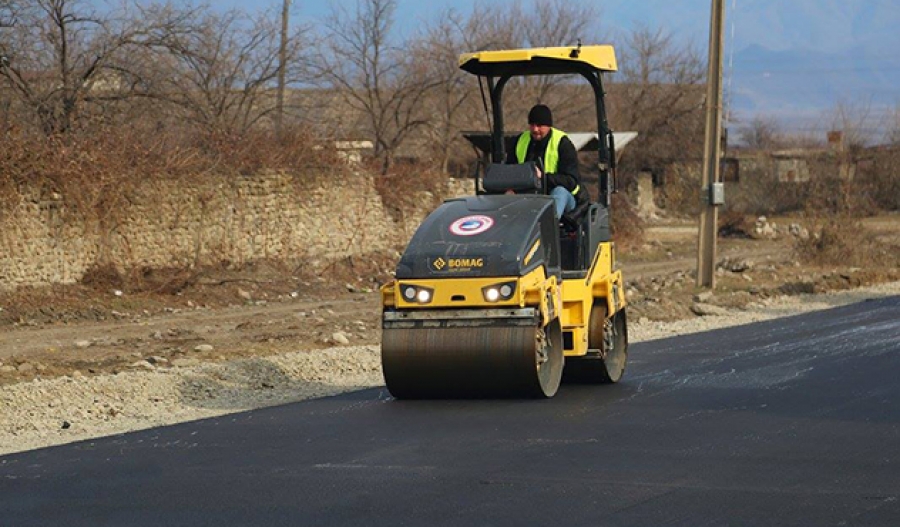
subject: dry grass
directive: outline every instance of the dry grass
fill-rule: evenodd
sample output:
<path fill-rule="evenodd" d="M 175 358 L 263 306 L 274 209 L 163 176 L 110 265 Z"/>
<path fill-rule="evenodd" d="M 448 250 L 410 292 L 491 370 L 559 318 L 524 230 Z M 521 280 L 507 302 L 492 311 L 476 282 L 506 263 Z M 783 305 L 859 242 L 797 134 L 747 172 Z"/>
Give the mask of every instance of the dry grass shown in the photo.
<path fill-rule="evenodd" d="M 848 215 L 813 217 L 809 238 L 805 240 L 798 240 L 795 245 L 795 250 L 801 262 L 811 265 L 871 268 L 876 267 L 897 267 L 900 263 L 900 248 L 883 242 L 865 228 L 860 221 Z"/>
<path fill-rule="evenodd" d="M 17 133 L 7 135 L 0 157 L 0 221 L 15 219 L 17 208 L 31 202 L 55 202 L 67 219 L 78 219 L 102 235 L 115 227 L 122 212 L 138 187 L 153 179 L 197 180 L 209 174 L 238 176 L 268 170 L 281 170 L 300 173 L 299 181 L 321 171 L 307 169 L 319 167 L 344 167 L 333 150 L 324 147 L 323 142 L 295 131 L 289 132 L 279 141 L 269 132 L 252 132 L 239 137 L 219 135 L 192 135 L 174 131 L 151 131 L 136 127 L 103 127 L 92 133 L 51 136 Z"/>
<path fill-rule="evenodd" d="M 158 273 L 151 269 L 125 269 L 109 255 L 116 230 L 143 187 L 156 181 L 174 180 L 194 183 L 211 176 L 239 177 L 276 170 L 291 174 L 299 197 L 322 177 L 343 177 L 354 169 L 338 156 L 328 139 L 311 137 L 299 131 L 289 130 L 280 139 L 265 131 L 255 131 L 241 136 L 188 134 L 183 131 L 163 130 L 155 133 L 136 127 L 105 127 L 96 132 L 61 136 L 15 133 L 6 136 L 0 159 L 0 251 L 14 251 L 18 229 L 17 216 L 22 207 L 52 206 L 61 225 L 83 225 L 87 233 L 99 235 L 101 251 L 96 265 L 83 276 L 84 285 L 96 289 L 120 289 L 132 292 L 179 292 L 204 271 L 189 266 L 184 269 L 168 269 Z M 376 176 L 376 186 L 387 209 L 400 218 L 432 208 L 442 201 L 446 176 L 440 172 L 400 163 L 387 176 Z M 360 167 L 374 173 L 370 167 Z"/>
<path fill-rule="evenodd" d="M 796 251 L 799 258 L 806 264 L 863 267 L 896 267 L 900 261 L 900 248 L 880 241 L 873 233 L 865 229 L 860 219 L 878 213 L 878 206 L 871 193 L 879 188 L 870 180 L 842 177 L 835 173 L 824 172 L 818 176 L 810 179 L 804 212 L 809 224 L 810 238 L 796 242 Z"/>
<path fill-rule="evenodd" d="M 298 193 L 321 173 L 344 174 L 350 170 L 322 138 L 311 137 L 300 130 L 288 130 L 280 139 L 265 131 L 252 131 L 241 136 L 192 133 L 183 129 L 149 129 L 137 126 L 96 126 L 93 131 L 63 136 L 43 136 L 12 129 L 5 137 L 0 156 L 0 221 L 10 233 L 0 238 L 5 250 L 12 250 L 10 238 L 20 207 L 58 201 L 61 222 L 82 223 L 102 237 L 114 231 L 137 188 L 152 178 L 196 181 L 208 174 L 241 176 L 274 169 L 297 174 Z M 883 158 L 861 169 L 855 181 L 844 180 L 818 166 L 815 170 L 822 176 L 786 191 L 777 181 L 760 180 L 758 193 L 750 196 L 744 215 L 804 207 L 811 237 L 797 243 L 797 256 L 807 263 L 827 265 L 897 265 L 899 249 L 866 233 L 855 219 L 879 209 L 896 205 L 899 178 L 892 176 L 893 158 Z M 418 165 L 398 163 L 385 175 L 374 176 L 376 189 L 386 209 L 399 221 L 405 221 L 413 211 L 428 210 L 438 205 L 444 196 L 446 174 Z M 698 205 L 696 176 L 685 166 L 673 166 L 662 193 L 660 205 L 674 214 L 695 214 Z M 641 245 L 643 238 L 643 224 L 624 194 L 613 195 L 612 225 L 617 243 L 624 247 Z M 145 281 L 144 271 L 120 271 L 100 254 L 99 265 L 84 278 L 102 284 L 136 285 Z M 746 236 L 753 220 L 741 214 L 723 212 L 719 230 L 728 235 Z M 378 175 L 381 167 L 374 166 L 362 169 Z"/>

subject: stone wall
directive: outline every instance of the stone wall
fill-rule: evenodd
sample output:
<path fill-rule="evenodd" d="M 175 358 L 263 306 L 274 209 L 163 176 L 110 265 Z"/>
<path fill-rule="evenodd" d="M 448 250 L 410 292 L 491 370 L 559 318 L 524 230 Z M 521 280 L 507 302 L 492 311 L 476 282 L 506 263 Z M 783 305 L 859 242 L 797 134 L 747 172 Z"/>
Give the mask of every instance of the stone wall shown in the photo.
<path fill-rule="evenodd" d="M 21 199 L 0 212 L 0 288 L 78 282 L 91 267 L 113 263 L 118 269 L 182 267 L 227 261 L 237 265 L 259 259 L 272 259 L 295 263 L 305 262 L 314 267 L 337 258 L 394 250 L 403 247 L 434 201 L 422 199 L 422 211 L 405 211 L 401 220 L 388 214 L 370 176 L 360 173 L 311 179 L 302 175 L 274 173 L 251 176 L 225 177 L 206 176 L 195 181 L 149 178 L 125 193 L 124 205 L 109 213 L 103 222 L 72 212 L 65 196 L 31 187 L 20 190 Z"/>

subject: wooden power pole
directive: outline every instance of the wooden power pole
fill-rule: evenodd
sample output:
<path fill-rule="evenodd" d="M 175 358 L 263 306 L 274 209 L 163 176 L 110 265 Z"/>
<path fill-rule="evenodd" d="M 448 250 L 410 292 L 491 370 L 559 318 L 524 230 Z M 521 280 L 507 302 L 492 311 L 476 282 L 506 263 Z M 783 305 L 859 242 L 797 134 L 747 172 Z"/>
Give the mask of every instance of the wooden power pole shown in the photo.
<path fill-rule="evenodd" d="M 706 103 L 706 123 L 701 195 L 702 202 L 699 224 L 697 286 L 711 288 L 715 287 L 715 268 L 718 206 L 724 203 L 723 186 L 720 179 L 719 168 L 721 156 L 721 119 L 723 102 L 722 87 L 722 59 L 724 15 L 724 0 L 712 0 Z"/>
<path fill-rule="evenodd" d="M 288 26 L 289 12 L 291 0 L 283 0 L 283 4 L 279 53 L 278 80 L 275 123 L 276 137 L 281 138 L 283 130 L 284 96 L 285 98 L 285 75 L 287 56 Z"/>

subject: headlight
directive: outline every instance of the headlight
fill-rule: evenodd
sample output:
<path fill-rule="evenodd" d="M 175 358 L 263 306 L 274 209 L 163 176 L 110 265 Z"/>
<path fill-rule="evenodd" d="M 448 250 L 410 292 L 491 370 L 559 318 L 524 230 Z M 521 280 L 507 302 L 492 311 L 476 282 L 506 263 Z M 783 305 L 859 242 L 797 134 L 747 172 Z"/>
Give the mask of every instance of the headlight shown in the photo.
<path fill-rule="evenodd" d="M 403 298 L 406 302 L 413 303 L 426 304 L 431 302 L 433 298 L 433 289 L 418 286 L 408 285 L 401 286 L 401 291 Z"/>
<path fill-rule="evenodd" d="M 427 303 L 431 301 L 431 292 L 426 289 L 420 289 L 417 294 L 416 297 L 419 303 Z"/>
<path fill-rule="evenodd" d="M 502 300 L 507 301 L 512 298 L 516 290 L 516 281 L 498 284 L 497 284 L 483 288 L 482 291 L 484 298 L 487 302 L 494 303 Z"/>

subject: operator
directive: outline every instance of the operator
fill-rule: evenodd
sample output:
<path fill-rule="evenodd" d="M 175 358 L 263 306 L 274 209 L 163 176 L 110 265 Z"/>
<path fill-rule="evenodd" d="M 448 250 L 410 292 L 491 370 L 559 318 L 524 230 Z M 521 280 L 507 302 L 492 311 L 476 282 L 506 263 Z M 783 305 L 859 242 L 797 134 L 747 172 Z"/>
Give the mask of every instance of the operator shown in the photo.
<path fill-rule="evenodd" d="M 586 191 L 581 188 L 576 149 L 566 133 L 553 127 L 552 113 L 549 107 L 541 103 L 532 107 L 528 115 L 529 129 L 520 135 L 515 150 L 507 155 L 507 164 L 523 163 L 540 160 L 544 169 L 543 173 L 537 167 L 537 178 L 547 177 L 547 187 L 555 202 L 558 219 L 562 219 L 564 214 L 573 210 L 577 203 L 587 198 Z"/>

